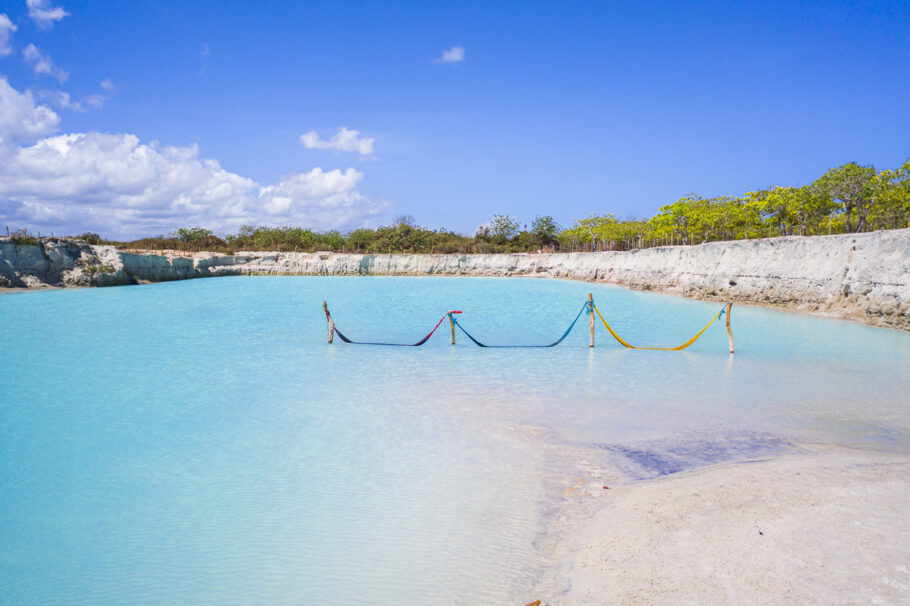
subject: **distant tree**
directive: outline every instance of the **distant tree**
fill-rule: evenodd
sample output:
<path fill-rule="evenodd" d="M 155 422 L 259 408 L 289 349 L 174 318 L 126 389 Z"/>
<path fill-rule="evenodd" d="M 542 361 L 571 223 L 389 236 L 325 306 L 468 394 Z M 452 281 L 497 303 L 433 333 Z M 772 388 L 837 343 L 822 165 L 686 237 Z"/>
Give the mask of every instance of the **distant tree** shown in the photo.
<path fill-rule="evenodd" d="M 170 233 L 167 237 L 186 243 L 192 243 L 212 235 L 214 233 L 207 229 L 200 227 L 186 227 L 182 228 L 179 228 Z"/>
<path fill-rule="evenodd" d="M 756 220 L 748 212 L 745 199 L 741 198 L 721 197 L 714 200 L 716 208 L 715 215 L 716 226 L 720 230 L 719 237 L 724 240 L 737 238 L 737 234 L 741 234 L 746 237 L 750 224 Z"/>
<path fill-rule="evenodd" d="M 543 216 L 537 215 L 532 222 L 530 232 L 534 239 L 540 246 L 547 247 L 557 242 L 557 236 L 561 230 L 561 228 L 551 215 Z"/>
<path fill-rule="evenodd" d="M 873 181 L 877 175 L 874 166 L 861 166 L 855 163 L 849 163 L 830 170 L 817 180 L 813 185 L 817 193 L 824 195 L 841 203 L 844 209 L 847 232 L 853 232 L 852 216 L 854 209 L 857 214 L 856 232 L 864 232 L 867 222 L 867 216 L 873 201 Z"/>
<path fill-rule="evenodd" d="M 819 233 L 822 225 L 829 216 L 837 210 L 838 206 L 833 199 L 809 185 L 797 188 L 790 188 L 789 202 L 791 209 L 791 213 L 795 221 L 799 226 L 800 235 L 806 236 L 810 233 Z"/>
<path fill-rule="evenodd" d="M 330 250 L 341 250 L 345 242 L 344 236 L 338 230 L 331 230 L 322 234 L 323 240 L 327 245 Z"/>
<path fill-rule="evenodd" d="M 877 174 L 871 185 L 871 190 L 874 203 L 869 214 L 869 220 L 873 228 L 884 229 L 892 229 L 904 227 L 910 227 L 910 159 L 896 170 L 886 170 Z"/>
<path fill-rule="evenodd" d="M 518 233 L 519 223 L 517 218 L 508 215 L 494 214 L 489 227 L 489 231 L 491 238 L 496 240 L 502 243 L 509 240 Z"/>
<path fill-rule="evenodd" d="M 685 244 L 689 244 L 692 236 L 698 234 L 700 225 L 699 214 L 699 207 L 703 199 L 695 194 L 689 194 L 673 203 L 660 208 L 660 213 L 667 217 L 662 222 L 673 226 L 676 236 Z"/>
<path fill-rule="evenodd" d="M 94 245 L 99 245 L 102 243 L 102 239 L 98 233 L 87 232 L 80 235 L 76 236 L 76 239 L 84 240 L 87 244 Z"/>
<path fill-rule="evenodd" d="M 795 219 L 793 210 L 793 193 L 796 188 L 790 187 L 776 187 L 772 189 L 764 192 L 761 209 L 763 215 L 765 216 L 775 224 L 778 230 L 778 235 L 783 236 L 791 235 L 795 224 Z"/>
<path fill-rule="evenodd" d="M 652 239 L 654 244 L 661 245 L 669 244 L 670 235 L 673 231 L 673 227 L 668 220 L 669 216 L 662 214 L 658 214 L 647 220 L 647 227 L 649 234 Z"/>
<path fill-rule="evenodd" d="M 576 221 L 575 225 L 571 228 L 581 242 L 590 242 L 592 252 L 597 250 L 597 242 L 611 239 L 612 231 L 617 221 L 616 217 L 610 213 L 602 215 L 591 215 L 583 219 Z"/>

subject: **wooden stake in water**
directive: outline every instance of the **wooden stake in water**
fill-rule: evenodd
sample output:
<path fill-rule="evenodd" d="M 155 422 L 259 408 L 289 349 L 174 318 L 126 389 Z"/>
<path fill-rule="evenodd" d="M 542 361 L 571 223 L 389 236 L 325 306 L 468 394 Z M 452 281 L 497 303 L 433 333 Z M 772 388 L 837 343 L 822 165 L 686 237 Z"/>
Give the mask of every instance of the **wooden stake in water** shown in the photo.
<path fill-rule="evenodd" d="M 589 347 L 593 348 L 595 344 L 595 325 L 593 305 L 593 297 L 592 293 L 588 293 L 588 305 L 590 333 L 590 342 Z"/>
<path fill-rule="evenodd" d="M 451 344 L 454 345 L 456 344 L 456 338 L 453 317 L 453 311 L 449 310 L 447 313 L 450 324 L 451 332 Z"/>
<path fill-rule="evenodd" d="M 323 300 L 323 308 L 326 315 L 328 326 L 328 332 L 329 330 L 328 339 L 328 343 L 331 344 L 333 343 L 334 333 L 334 323 L 330 313 L 327 307 L 327 302 Z"/>
<path fill-rule="evenodd" d="M 734 353 L 734 344 L 732 335 L 731 324 L 731 317 L 732 303 L 728 303 L 726 309 L 726 328 L 728 336 L 729 346 L 729 353 L 732 354 Z"/>

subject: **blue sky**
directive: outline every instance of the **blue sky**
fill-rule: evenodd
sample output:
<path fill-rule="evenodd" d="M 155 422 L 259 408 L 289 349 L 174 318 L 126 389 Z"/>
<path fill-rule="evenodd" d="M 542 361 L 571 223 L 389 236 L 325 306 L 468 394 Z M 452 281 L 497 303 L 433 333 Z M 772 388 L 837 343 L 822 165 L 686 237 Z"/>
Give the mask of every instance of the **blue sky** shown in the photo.
<path fill-rule="evenodd" d="M 906 2 L 846 3 L 454 3 L 142 2 L 2 1 L 0 23 L 0 133 L 0 222 L 60 233 L 98 231 L 111 237 L 153 235 L 193 222 L 228 231 L 245 222 L 271 224 L 306 223 L 319 229 L 379 224 L 409 213 L 422 225 L 470 232 L 494 213 L 508 213 L 528 222 L 537 214 L 552 214 L 564 225 L 591 213 L 646 216 L 685 194 L 732 195 L 771 185 L 808 183 L 829 168 L 850 161 L 894 168 L 910 155 L 910 6 Z M 330 142 L 342 127 L 358 133 L 333 150 Z M 307 148 L 300 136 L 315 131 Z"/>

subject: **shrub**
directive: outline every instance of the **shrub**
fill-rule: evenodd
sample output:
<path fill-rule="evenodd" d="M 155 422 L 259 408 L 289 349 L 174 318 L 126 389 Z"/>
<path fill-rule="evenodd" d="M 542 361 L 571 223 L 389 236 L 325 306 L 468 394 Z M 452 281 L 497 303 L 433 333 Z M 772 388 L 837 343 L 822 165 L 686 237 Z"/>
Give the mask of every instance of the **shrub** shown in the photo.
<path fill-rule="evenodd" d="M 18 230 L 15 230 L 10 234 L 11 240 L 14 245 L 36 245 L 38 242 L 36 237 L 28 233 L 27 229 L 22 229 Z"/>
<path fill-rule="evenodd" d="M 77 239 L 85 241 L 88 245 L 100 245 L 103 241 L 99 234 L 90 232 L 87 232 L 82 234 L 75 237 Z"/>
<path fill-rule="evenodd" d="M 107 265 L 97 264 L 95 265 L 88 265 L 83 268 L 83 272 L 87 273 L 92 276 L 103 273 L 114 273 L 115 271 L 113 267 Z"/>

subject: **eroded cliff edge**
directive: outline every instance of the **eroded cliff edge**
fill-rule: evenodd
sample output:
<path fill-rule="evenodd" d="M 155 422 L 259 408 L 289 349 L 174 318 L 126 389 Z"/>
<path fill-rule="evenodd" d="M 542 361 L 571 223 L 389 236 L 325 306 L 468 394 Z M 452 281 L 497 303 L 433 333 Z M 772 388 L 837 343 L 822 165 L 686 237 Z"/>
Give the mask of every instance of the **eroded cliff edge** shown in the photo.
<path fill-rule="evenodd" d="M 25 288 L 47 286 L 107 286 L 228 275 L 402 275 L 545 276 L 614 283 L 642 290 L 656 290 L 700 299 L 734 301 L 799 310 L 859 320 L 869 324 L 910 330 L 910 229 L 860 234 L 810 237 L 790 237 L 656 248 L 626 252 L 474 255 L 374 255 L 319 253 L 239 253 L 232 256 L 201 253 L 192 258 L 124 252 L 109 246 L 91 246 L 80 241 L 60 238 L 41 239 L 37 244 L 16 245 L 8 238 L 0 238 L 0 286 Z"/>

